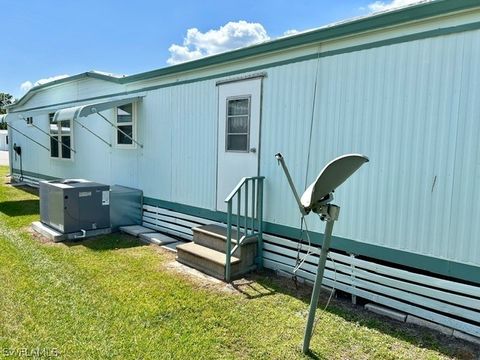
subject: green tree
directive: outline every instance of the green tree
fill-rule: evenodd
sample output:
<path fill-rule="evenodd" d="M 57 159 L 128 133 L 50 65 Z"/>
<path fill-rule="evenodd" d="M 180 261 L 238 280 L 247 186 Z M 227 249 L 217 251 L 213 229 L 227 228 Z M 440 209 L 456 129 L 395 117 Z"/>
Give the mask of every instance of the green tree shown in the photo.
<path fill-rule="evenodd" d="M 12 95 L 7 93 L 0 92 L 0 115 L 6 113 L 6 111 L 3 107 L 12 103 L 13 103 L 14 99 Z M 3 123 L 0 123 L 0 129 L 5 129 L 7 128 L 7 124 L 5 122 L 1 122 Z"/>

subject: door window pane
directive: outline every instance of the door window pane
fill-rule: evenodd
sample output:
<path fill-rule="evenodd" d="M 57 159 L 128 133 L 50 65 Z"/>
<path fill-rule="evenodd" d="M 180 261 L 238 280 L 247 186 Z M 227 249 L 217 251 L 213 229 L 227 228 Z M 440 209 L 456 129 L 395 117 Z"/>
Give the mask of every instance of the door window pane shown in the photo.
<path fill-rule="evenodd" d="M 248 145 L 247 143 L 248 139 L 247 135 L 228 135 L 227 140 L 227 149 L 233 151 L 244 151 L 242 152 L 248 151 Z"/>
<path fill-rule="evenodd" d="M 249 101 L 248 97 L 243 99 L 237 99 L 229 100 L 228 107 L 228 116 L 235 115 L 248 115 L 249 111 Z"/>
<path fill-rule="evenodd" d="M 226 133 L 226 151 L 248 152 L 249 148 L 249 133 L 250 111 L 250 97 L 246 96 L 241 98 L 227 99 Z"/>
<path fill-rule="evenodd" d="M 229 117 L 228 122 L 228 133 L 241 133 L 245 134 L 248 133 L 248 116 L 239 116 L 235 117 Z"/>

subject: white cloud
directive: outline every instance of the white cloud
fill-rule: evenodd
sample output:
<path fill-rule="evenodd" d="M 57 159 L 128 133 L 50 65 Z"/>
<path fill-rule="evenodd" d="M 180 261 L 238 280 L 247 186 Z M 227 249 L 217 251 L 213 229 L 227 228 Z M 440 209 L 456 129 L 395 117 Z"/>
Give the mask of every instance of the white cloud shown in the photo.
<path fill-rule="evenodd" d="M 24 82 L 20 85 L 21 91 L 26 92 L 32 88 L 32 87 L 40 85 L 68 77 L 70 75 L 64 74 L 60 75 L 59 75 L 47 78 L 40 79 L 34 83 L 28 80 Z"/>
<path fill-rule="evenodd" d="M 23 82 L 20 86 L 20 87 L 23 92 L 27 92 L 29 90 L 34 86 L 32 82 L 30 81 L 27 81 Z"/>
<path fill-rule="evenodd" d="M 409 5 L 411 4 L 431 1 L 429 0 L 392 0 L 390 1 L 376 1 L 368 5 L 368 9 L 373 12 L 378 12 L 385 11 Z"/>
<path fill-rule="evenodd" d="M 298 30 L 294 29 L 289 29 L 291 30 L 288 30 L 283 33 L 283 37 L 288 36 L 294 35 L 300 33 Z"/>
<path fill-rule="evenodd" d="M 171 56 L 166 62 L 171 65 L 200 58 L 206 56 L 215 54 L 247 46 L 269 40 L 270 38 L 262 24 L 258 23 L 250 23 L 242 20 L 237 22 L 230 22 L 222 26 L 218 29 L 211 29 L 204 33 L 195 28 L 188 29 L 182 45 L 172 44 L 169 49 Z"/>

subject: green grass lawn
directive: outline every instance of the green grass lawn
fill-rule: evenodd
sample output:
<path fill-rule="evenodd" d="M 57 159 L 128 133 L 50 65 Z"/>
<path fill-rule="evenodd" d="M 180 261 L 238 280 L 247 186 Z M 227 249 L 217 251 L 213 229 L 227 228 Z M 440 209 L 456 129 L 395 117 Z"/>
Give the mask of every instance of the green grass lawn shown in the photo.
<path fill-rule="evenodd" d="M 77 243 L 53 244 L 34 236 L 29 229 L 30 223 L 39 219 L 38 197 L 34 194 L 1 183 L 0 190 L 0 357 L 12 358 L 9 352 L 36 349 L 59 353 L 62 359 L 153 359 L 258 358 L 287 359 L 304 358 L 299 350 L 302 339 L 309 299 L 293 289 L 284 286 L 285 282 L 267 274 L 254 276 L 254 280 L 238 284 L 238 291 L 219 283 L 209 285 L 206 281 L 180 271 L 172 265 L 174 254 L 154 246 L 146 246 L 129 236 L 114 234 Z M 337 359 L 407 359 L 467 358 L 476 356 L 474 347 L 428 331 L 385 320 L 335 299 L 318 322 L 311 344 L 314 358 Z M 3 180 L 8 170 L 0 166 L 0 175 Z"/>

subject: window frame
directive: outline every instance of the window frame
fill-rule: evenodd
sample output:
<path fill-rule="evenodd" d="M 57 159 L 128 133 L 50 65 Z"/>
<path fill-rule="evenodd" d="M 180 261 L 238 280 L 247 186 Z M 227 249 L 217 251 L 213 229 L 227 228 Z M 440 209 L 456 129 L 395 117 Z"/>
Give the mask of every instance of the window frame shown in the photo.
<path fill-rule="evenodd" d="M 225 152 L 232 153 L 241 153 L 245 154 L 250 152 L 250 143 L 251 121 L 251 95 L 239 95 L 237 96 L 227 97 L 226 100 L 225 127 Z M 246 136 L 247 134 L 246 150 L 228 150 L 228 139 L 229 135 L 244 135 L 246 134 L 230 133 L 228 132 L 229 123 L 228 121 L 230 117 L 228 113 L 229 102 L 233 100 L 244 100 L 248 100 L 248 112 L 247 131 Z M 244 115 L 236 115 L 239 116 L 246 116 Z"/>
<path fill-rule="evenodd" d="M 70 143 L 69 147 L 74 150 L 73 122 L 72 119 L 68 120 L 62 120 L 64 121 L 68 121 L 70 126 L 70 131 L 69 135 L 63 135 L 61 130 L 61 126 L 58 126 L 60 122 L 52 123 L 57 126 L 58 130 L 58 134 L 52 134 L 51 130 L 52 120 L 55 114 L 56 113 L 48 113 L 48 128 L 50 137 L 55 137 L 58 138 L 58 142 L 54 140 L 57 146 L 58 150 L 58 156 L 56 157 L 52 156 L 52 139 L 50 138 L 50 153 L 49 155 L 50 159 L 66 161 L 74 161 L 74 153 L 71 149 L 69 158 L 62 156 L 62 137 L 70 137 Z"/>
<path fill-rule="evenodd" d="M 33 125 L 33 123 L 34 121 L 32 116 L 29 116 L 25 118 L 25 119 L 27 126 L 32 127 Z"/>
<path fill-rule="evenodd" d="M 132 121 L 127 123 L 125 122 L 118 123 L 118 109 L 120 106 L 118 106 L 113 109 L 114 117 L 114 124 L 118 127 L 123 126 L 127 126 L 131 124 L 132 128 L 132 137 L 135 141 L 134 141 L 130 144 L 122 144 L 118 143 L 118 129 L 113 127 L 114 135 L 114 147 L 120 149 L 136 149 L 137 147 L 136 141 L 138 141 L 137 138 L 137 103 L 135 102 L 125 104 L 121 106 L 132 104 Z"/>

